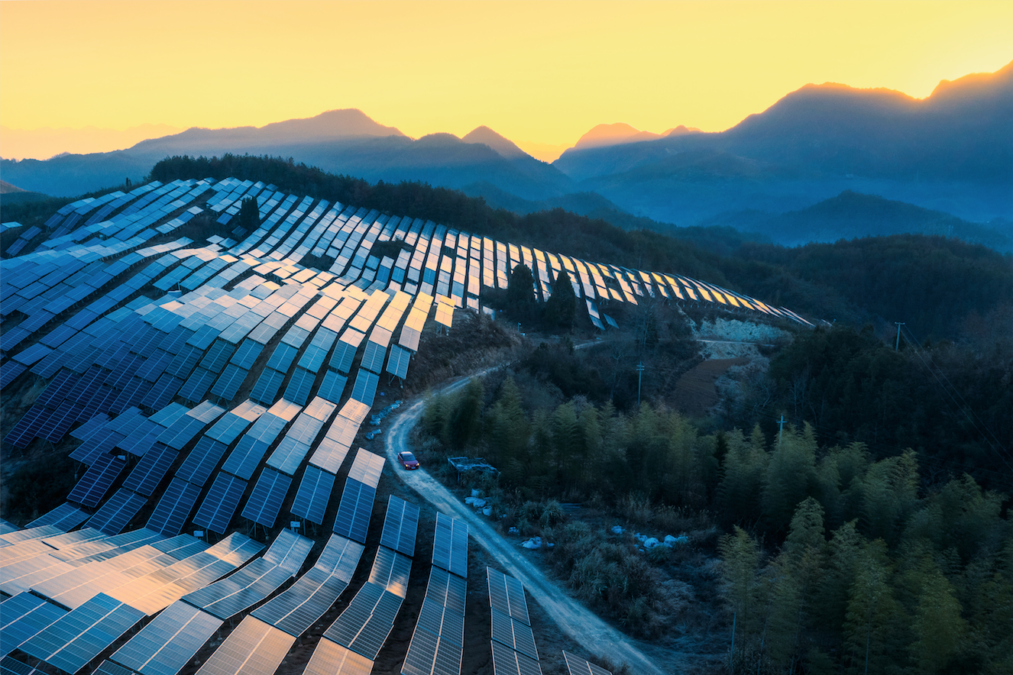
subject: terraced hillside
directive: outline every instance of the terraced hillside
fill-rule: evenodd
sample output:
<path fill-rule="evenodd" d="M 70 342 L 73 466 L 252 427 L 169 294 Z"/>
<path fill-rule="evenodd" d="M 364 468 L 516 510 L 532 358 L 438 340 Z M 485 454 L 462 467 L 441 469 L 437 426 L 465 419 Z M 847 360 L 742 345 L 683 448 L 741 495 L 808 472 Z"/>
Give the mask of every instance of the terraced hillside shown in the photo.
<path fill-rule="evenodd" d="M 382 513 L 375 505 L 386 458 L 361 446 L 364 424 L 373 411 L 390 411 L 427 331 L 452 331 L 465 312 L 496 315 L 485 303 L 488 292 L 506 289 L 511 271 L 523 263 L 534 275 L 536 300 L 548 301 L 557 278 L 565 273 L 593 331 L 616 325 L 609 308 L 651 298 L 784 322 L 809 323 L 794 313 L 698 280 L 586 261 L 455 231 L 439 224 L 279 192 L 273 186 L 229 179 L 149 184 L 68 205 L 8 245 L 0 279 L 4 458 L 43 454 L 69 457 L 76 472 L 64 504 L 18 527 L 4 521 L 0 544 L 4 666 L 15 672 L 177 673 L 194 671 L 213 673 L 365 673 L 393 657 L 402 673 L 458 673 L 463 668 L 468 525 L 393 496 Z M 494 672 L 541 672 L 521 584 L 493 571 L 488 575 Z M 419 531 L 420 550 L 431 551 L 432 566 L 424 599 L 408 593 Z M 408 645 L 386 644 L 400 613 L 418 619 Z M 317 625 L 350 586 L 359 589 L 326 631 Z M 237 223 L 245 199 L 259 204 L 257 228 L 249 232 Z"/>

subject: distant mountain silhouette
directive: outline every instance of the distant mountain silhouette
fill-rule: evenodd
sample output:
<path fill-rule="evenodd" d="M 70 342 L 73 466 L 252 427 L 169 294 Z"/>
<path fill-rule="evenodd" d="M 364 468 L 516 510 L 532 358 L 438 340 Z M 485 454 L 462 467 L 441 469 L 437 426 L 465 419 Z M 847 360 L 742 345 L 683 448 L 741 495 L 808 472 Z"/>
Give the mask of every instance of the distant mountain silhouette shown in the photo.
<path fill-rule="evenodd" d="M 972 243 L 979 243 L 1004 252 L 1013 252 L 1013 231 L 1002 231 L 966 221 L 949 214 L 875 196 L 846 191 L 839 195 L 804 209 L 761 219 L 747 212 L 739 218 L 732 217 L 723 222 L 744 231 L 761 233 L 776 243 L 789 246 L 802 245 L 813 242 L 821 243 L 872 236 L 885 236 L 897 234 L 919 234 L 951 237 Z"/>
<path fill-rule="evenodd" d="M 939 85 L 930 97 L 920 100 L 885 89 L 862 90 L 836 84 L 808 85 L 788 95 L 760 114 L 752 115 L 725 132 L 672 135 L 657 140 L 567 151 L 553 165 L 578 182 L 581 190 L 597 191 L 624 209 L 680 224 L 698 221 L 727 210 L 756 209 L 777 212 L 800 208 L 847 190 L 878 194 L 978 220 L 1013 214 L 1013 62 L 996 73 L 972 75 Z"/>
<path fill-rule="evenodd" d="M 483 144 L 488 146 L 507 159 L 516 159 L 530 156 L 514 143 L 486 126 L 480 126 L 464 136 L 461 140 L 466 143 L 473 144 Z"/>
<path fill-rule="evenodd" d="M 580 137 L 572 149 L 585 149 L 654 140 L 663 137 L 659 134 L 638 130 L 626 123 L 615 123 L 611 124 L 599 124 Z"/>
<path fill-rule="evenodd" d="M 526 199 L 544 199 L 573 191 L 573 181 L 550 165 L 530 157 L 505 138 L 484 127 L 472 131 L 467 142 L 450 134 L 433 134 L 413 141 L 395 128 L 379 125 L 358 110 L 339 110 L 303 120 L 291 120 L 259 128 L 251 127 L 212 130 L 195 128 L 171 136 L 144 141 L 124 151 L 79 155 L 66 155 L 46 161 L 28 160 L 2 162 L 3 175 L 34 190 L 60 196 L 71 196 L 122 183 L 124 179 L 141 180 L 158 160 L 175 155 L 221 155 L 226 153 L 280 156 L 319 167 L 327 171 L 352 175 L 375 181 L 418 181 L 455 188 L 482 180 Z"/>

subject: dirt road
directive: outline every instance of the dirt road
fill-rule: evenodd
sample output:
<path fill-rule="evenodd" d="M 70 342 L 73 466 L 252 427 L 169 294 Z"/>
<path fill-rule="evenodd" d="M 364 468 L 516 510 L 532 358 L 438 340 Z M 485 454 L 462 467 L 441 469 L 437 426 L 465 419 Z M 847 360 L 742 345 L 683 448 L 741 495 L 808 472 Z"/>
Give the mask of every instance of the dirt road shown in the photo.
<path fill-rule="evenodd" d="M 418 399 L 405 407 L 390 427 L 386 445 L 387 454 L 399 477 L 440 511 L 468 522 L 470 536 L 499 562 L 505 572 L 520 580 L 533 598 L 559 626 L 561 630 L 593 652 L 608 655 L 616 661 L 625 661 L 635 673 L 661 675 L 662 671 L 635 646 L 630 640 L 566 594 L 537 567 L 524 557 L 515 545 L 493 530 L 486 521 L 458 499 L 424 470 L 407 471 L 397 462 L 396 453 L 408 449 L 408 435 L 422 414 L 425 401 Z M 442 388 L 441 393 L 448 393 L 465 385 L 470 378 L 464 378 Z M 481 376 L 492 368 L 473 375 Z M 484 580 L 472 580 L 472 583 L 484 583 Z"/>

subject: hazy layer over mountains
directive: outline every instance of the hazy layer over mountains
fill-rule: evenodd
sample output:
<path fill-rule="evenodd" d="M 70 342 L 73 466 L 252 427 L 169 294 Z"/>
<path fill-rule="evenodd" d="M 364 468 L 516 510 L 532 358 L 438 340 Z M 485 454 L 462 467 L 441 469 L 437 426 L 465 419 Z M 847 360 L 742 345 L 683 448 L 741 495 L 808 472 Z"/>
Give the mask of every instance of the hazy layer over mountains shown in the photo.
<path fill-rule="evenodd" d="M 496 205 L 558 204 L 584 214 L 603 209 L 681 226 L 716 222 L 745 230 L 759 227 L 775 242 L 792 243 L 857 235 L 854 226 L 807 228 L 804 224 L 782 231 L 770 225 L 778 214 L 800 211 L 846 192 L 879 196 L 1004 229 L 1013 217 L 1013 63 L 995 73 L 971 75 L 939 85 L 929 98 L 918 100 L 888 89 L 861 90 L 835 84 L 807 85 L 725 132 L 705 133 L 679 126 L 660 134 L 639 131 L 625 124 L 602 124 L 591 130 L 551 165 L 534 159 L 514 143 L 484 126 L 461 138 L 448 134 L 432 134 L 413 141 L 396 129 L 379 124 L 357 110 L 336 110 L 309 119 L 285 121 L 259 128 L 196 129 L 139 143 L 121 151 L 2 163 L 3 179 L 24 189 L 56 195 L 74 195 L 144 177 L 156 161 L 168 155 L 268 154 L 375 181 L 421 181 L 485 196 Z M 854 201 L 843 200 L 832 208 L 859 208 Z M 843 213 L 837 219 L 868 217 Z"/>

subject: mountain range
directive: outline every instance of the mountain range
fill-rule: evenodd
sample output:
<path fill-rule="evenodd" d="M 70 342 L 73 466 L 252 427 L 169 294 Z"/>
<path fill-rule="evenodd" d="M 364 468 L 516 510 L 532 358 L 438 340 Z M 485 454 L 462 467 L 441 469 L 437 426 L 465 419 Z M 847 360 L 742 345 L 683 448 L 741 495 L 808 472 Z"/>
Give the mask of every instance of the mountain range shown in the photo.
<path fill-rule="evenodd" d="M 660 134 L 640 131 L 626 124 L 604 124 L 593 128 L 551 164 L 537 160 L 488 127 L 480 127 L 463 137 L 435 133 L 415 140 L 352 109 L 331 111 L 311 118 L 237 129 L 189 129 L 184 132 L 140 142 L 122 151 L 53 157 L 48 160 L 1 161 L 3 179 L 27 190 L 62 196 L 74 195 L 145 177 L 154 163 L 168 155 L 267 154 L 374 181 L 420 181 L 485 197 L 492 203 L 524 212 L 534 205 L 560 205 L 583 214 L 603 210 L 632 224 L 640 218 L 683 226 L 717 222 L 745 230 L 785 212 L 798 212 L 847 192 L 874 195 L 979 222 L 1013 217 L 1013 63 L 996 72 L 941 82 L 929 97 L 919 100 L 899 92 L 882 89 L 857 89 L 837 84 L 807 85 L 722 133 L 706 133 L 680 125 Z M 802 242 L 807 236 L 804 226 L 783 241 Z M 849 236 L 846 229 L 820 232 L 818 238 Z M 763 233 L 777 241 L 783 239 L 776 231 Z"/>

